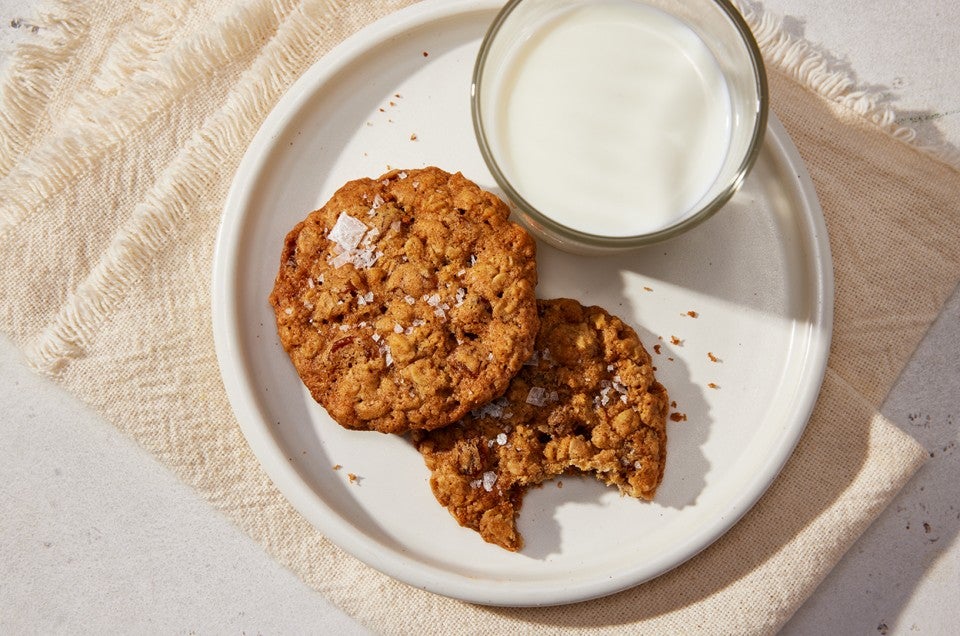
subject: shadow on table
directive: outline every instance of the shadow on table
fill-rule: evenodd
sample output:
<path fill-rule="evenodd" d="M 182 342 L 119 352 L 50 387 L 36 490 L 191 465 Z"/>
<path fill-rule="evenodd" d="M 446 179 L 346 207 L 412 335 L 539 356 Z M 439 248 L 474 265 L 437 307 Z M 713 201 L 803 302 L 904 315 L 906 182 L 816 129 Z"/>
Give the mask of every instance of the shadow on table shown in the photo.
<path fill-rule="evenodd" d="M 851 89 L 871 97 L 879 108 L 890 108 L 894 115 L 893 123 L 899 127 L 912 130 L 915 134 L 914 143 L 923 148 L 929 149 L 942 156 L 952 158 L 955 164 L 960 159 L 960 148 L 948 141 L 937 123 L 946 117 L 960 118 L 960 110 L 943 111 L 903 110 L 896 107 L 896 103 L 900 96 L 898 92 L 904 85 L 902 78 L 894 78 L 892 85 L 868 83 L 858 76 L 849 59 L 839 57 L 817 44 L 806 40 L 806 21 L 793 16 L 782 16 L 781 28 L 784 33 L 798 40 L 804 40 L 810 51 L 822 57 L 830 71 L 839 73 L 852 81 Z M 759 14 L 763 14 L 766 10 L 763 3 L 755 0 L 744 0 L 744 4 Z"/>
<path fill-rule="evenodd" d="M 960 412 L 960 321 L 960 290 L 959 286 L 894 387 L 882 412 L 930 451 L 930 459 L 851 550 L 843 565 L 826 578 L 818 594 L 797 612 L 797 622 L 805 626 L 804 631 L 821 626 L 833 633 L 864 632 L 864 613 L 877 621 L 871 629 L 885 624 L 891 631 L 930 571 L 945 559 L 955 559 L 957 538 L 960 534 L 960 502 L 955 485 L 960 483 Z M 794 633 L 789 622 L 783 634 Z M 869 580 L 869 594 L 863 589 Z"/>

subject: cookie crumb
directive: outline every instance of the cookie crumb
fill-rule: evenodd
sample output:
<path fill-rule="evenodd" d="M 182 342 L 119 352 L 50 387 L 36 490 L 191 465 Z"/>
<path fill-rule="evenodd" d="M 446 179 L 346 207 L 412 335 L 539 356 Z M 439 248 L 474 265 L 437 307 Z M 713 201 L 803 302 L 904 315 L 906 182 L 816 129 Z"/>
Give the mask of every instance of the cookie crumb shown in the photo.
<path fill-rule="evenodd" d="M 359 478 L 356 474 L 352 473 L 348 473 L 348 479 L 350 483 L 358 483 L 359 479 Z"/>
<path fill-rule="evenodd" d="M 691 311 L 687 311 L 685 315 L 688 316 L 692 318 L 698 318 L 698 314 L 696 311 L 690 310 Z"/>
<path fill-rule="evenodd" d="M 707 355 L 710 361 L 716 363 L 721 361 L 716 355 L 711 352 L 708 352 Z"/>
<path fill-rule="evenodd" d="M 676 346 L 681 346 L 683 341 L 675 336 L 671 335 L 670 338 L 670 343 Z"/>
<path fill-rule="evenodd" d="M 332 468 L 334 469 L 332 470 L 339 471 L 342 467 L 342 465 L 340 464 L 334 464 Z"/>
<path fill-rule="evenodd" d="M 719 389 L 720 387 L 716 383 L 712 382 L 711 382 L 707 384 L 708 387 L 712 389 Z"/>
<path fill-rule="evenodd" d="M 418 139 L 418 135 L 415 133 L 411 133 L 410 137 L 408 138 L 412 141 L 416 141 Z"/>
<path fill-rule="evenodd" d="M 651 287 L 645 286 L 644 285 L 643 289 L 648 292 L 652 292 L 653 290 Z"/>
<path fill-rule="evenodd" d="M 678 422 L 687 421 L 687 415 L 679 412 L 674 412 L 670 414 L 669 419 L 674 422 Z"/>
<path fill-rule="evenodd" d="M 661 345 L 659 344 L 655 344 L 653 347 L 654 350 L 656 354 L 660 355 L 661 353 Z"/>

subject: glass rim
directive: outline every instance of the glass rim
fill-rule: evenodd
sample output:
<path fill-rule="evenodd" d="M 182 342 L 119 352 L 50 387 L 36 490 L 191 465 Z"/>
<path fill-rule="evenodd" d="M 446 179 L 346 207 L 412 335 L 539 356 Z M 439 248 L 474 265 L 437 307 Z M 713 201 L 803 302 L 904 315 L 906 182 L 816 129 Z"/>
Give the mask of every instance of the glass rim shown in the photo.
<path fill-rule="evenodd" d="M 750 60 L 757 92 L 757 115 L 745 155 L 731 178 L 721 191 L 693 213 L 668 226 L 653 232 L 626 236 L 611 236 L 584 232 L 562 224 L 541 212 L 516 190 L 499 165 L 488 142 L 480 105 L 480 95 L 483 73 L 492 44 L 503 25 L 517 6 L 526 0 L 509 0 L 498 12 L 484 36 L 474 64 L 471 85 L 471 115 L 476 139 L 483 159 L 495 180 L 522 213 L 563 241 L 592 247 L 613 249 L 637 247 L 657 242 L 677 235 L 706 220 L 726 204 L 741 187 L 761 151 L 768 118 L 769 98 L 765 67 L 759 46 L 749 26 L 730 0 L 709 0 L 720 8 L 732 24 L 745 48 Z"/>

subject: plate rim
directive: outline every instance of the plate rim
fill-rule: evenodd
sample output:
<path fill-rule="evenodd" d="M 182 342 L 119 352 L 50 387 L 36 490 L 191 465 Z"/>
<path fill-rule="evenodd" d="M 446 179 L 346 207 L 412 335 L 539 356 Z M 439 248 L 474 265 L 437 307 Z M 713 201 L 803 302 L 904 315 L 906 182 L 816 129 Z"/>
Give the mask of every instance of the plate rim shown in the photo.
<path fill-rule="evenodd" d="M 282 95 L 263 122 L 242 157 L 225 200 L 215 242 L 211 286 L 213 336 L 220 373 L 234 417 L 260 465 L 287 501 L 327 539 L 369 566 L 401 582 L 442 595 L 485 605 L 525 607 L 573 603 L 612 594 L 664 574 L 699 553 L 729 531 L 757 502 L 775 480 L 800 440 L 817 400 L 826 371 L 833 325 L 833 271 L 825 220 L 812 181 L 792 140 L 772 110 L 764 141 L 786 165 L 805 206 L 804 229 L 812 248 L 805 263 L 813 268 L 817 294 L 810 328 L 820 335 L 810 339 L 803 362 L 815 370 L 796 399 L 803 408 L 771 454 L 764 469 L 766 477 L 752 482 L 752 488 L 730 503 L 715 525 L 686 539 L 679 558 L 659 559 L 670 562 L 640 576 L 633 571 L 573 587 L 565 585 L 546 586 L 540 581 L 501 581 L 450 572 L 390 550 L 378 549 L 378 542 L 359 536 L 299 475 L 266 425 L 261 425 L 269 420 L 260 410 L 241 346 L 239 323 L 235 320 L 239 281 L 231 266 L 253 191 L 251 187 L 275 145 L 278 135 L 321 86 L 362 53 L 410 29 L 453 16 L 497 10 L 501 3 L 495 0 L 426 0 L 382 17 L 346 39 L 317 61 Z"/>

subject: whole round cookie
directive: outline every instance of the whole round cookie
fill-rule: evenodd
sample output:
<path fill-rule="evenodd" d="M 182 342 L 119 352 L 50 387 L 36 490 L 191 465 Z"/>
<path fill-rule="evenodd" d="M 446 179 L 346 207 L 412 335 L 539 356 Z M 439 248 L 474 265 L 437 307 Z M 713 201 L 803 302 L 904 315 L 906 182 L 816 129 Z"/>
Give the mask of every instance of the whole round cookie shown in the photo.
<path fill-rule="evenodd" d="M 534 241 L 522 228 L 508 220 L 509 210 L 501 200 L 460 175 L 433 168 L 389 172 L 376 179 L 358 179 L 343 185 L 323 207 L 311 213 L 287 234 L 270 302 L 275 310 L 279 339 L 312 396 L 345 428 L 395 433 L 443 427 L 501 394 L 531 352 L 539 324 L 535 296 L 537 277 Z"/>
<path fill-rule="evenodd" d="M 585 307 L 571 299 L 539 300 L 540 326 L 534 354 L 513 380 L 504 395 L 447 428 L 415 435 L 413 440 L 431 472 L 431 487 L 438 501 L 447 508 L 460 524 L 478 531 L 483 539 L 515 552 L 523 545 L 515 523 L 526 488 L 567 472 L 589 473 L 629 496 L 651 500 L 662 479 L 666 457 L 666 423 L 669 405 L 667 390 L 655 379 L 650 356 L 631 327 L 599 307 Z"/>

